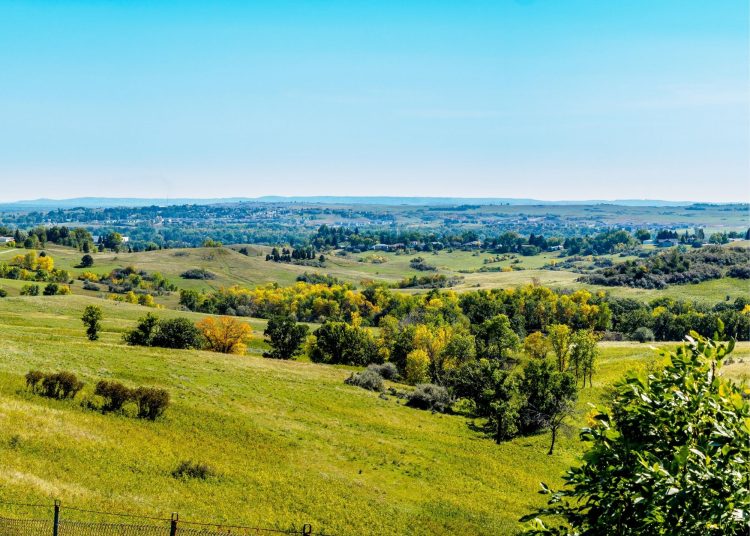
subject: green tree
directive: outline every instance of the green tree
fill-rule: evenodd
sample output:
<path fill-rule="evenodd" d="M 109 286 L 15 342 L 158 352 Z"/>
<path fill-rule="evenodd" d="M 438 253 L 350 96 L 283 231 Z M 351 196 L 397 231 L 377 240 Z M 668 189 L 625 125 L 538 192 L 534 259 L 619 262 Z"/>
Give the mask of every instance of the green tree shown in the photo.
<path fill-rule="evenodd" d="M 158 319 L 153 313 L 147 313 L 144 317 L 140 318 L 135 328 L 126 332 L 123 336 L 124 341 L 129 345 L 150 346 L 155 330 L 157 329 Z"/>
<path fill-rule="evenodd" d="M 662 368 L 649 374 L 631 375 L 616 384 L 610 413 L 598 413 L 591 428 L 582 429 L 581 438 L 590 445 L 581 465 L 568 470 L 564 476 L 565 488 L 554 492 L 543 485 L 543 492 L 551 495 L 548 506 L 522 519 L 534 522 L 527 534 L 539 535 L 606 534 L 670 535 L 746 535 L 750 523 L 750 402 L 740 386 L 719 374 L 722 363 L 735 345 L 704 339 L 694 332 L 676 351 L 666 353 Z M 539 518 L 554 515 L 551 527 Z"/>
<path fill-rule="evenodd" d="M 365 365 L 382 360 L 379 355 L 377 345 L 368 331 L 360 327 L 350 325 L 345 322 L 327 321 L 314 332 L 315 338 L 310 357 L 312 361 L 317 362 L 333 364 Z"/>
<path fill-rule="evenodd" d="M 521 428 L 524 433 L 531 433 L 541 430 L 548 429 L 551 433 L 551 441 L 548 455 L 553 454 L 558 431 L 566 419 L 573 411 L 577 393 L 576 382 L 572 374 L 556 370 L 555 364 L 548 360 L 530 360 L 525 364 L 519 389 L 524 400 L 524 404 L 520 411 L 521 417 Z"/>
<path fill-rule="evenodd" d="M 99 336 L 99 331 L 101 328 L 101 320 L 103 315 L 102 310 L 99 306 L 90 305 L 85 308 L 81 319 L 86 328 L 86 333 L 89 340 L 94 341 L 98 340 Z"/>
<path fill-rule="evenodd" d="M 266 357 L 278 359 L 291 359 L 300 353 L 301 347 L 307 336 L 309 329 L 306 325 L 297 323 L 294 317 L 290 315 L 278 315 L 270 318 L 264 332 L 267 344 L 271 347 L 271 351 L 263 354 Z"/>
<path fill-rule="evenodd" d="M 457 370 L 453 378 L 454 391 L 456 396 L 474 401 L 477 416 L 487 419 L 486 429 L 498 443 L 516 436 L 519 430 L 519 411 L 522 404 L 522 399 L 518 389 L 517 377 L 499 361 L 494 359 L 481 359 L 477 361 L 465 363 Z"/>
<path fill-rule="evenodd" d="M 520 340 L 517 334 L 513 331 L 510 321 L 505 314 L 499 314 L 483 322 L 475 328 L 477 356 L 481 358 L 498 359 L 506 359 L 512 351 L 518 350 L 520 344 Z"/>
<path fill-rule="evenodd" d="M 80 266 L 85 268 L 93 266 L 94 262 L 94 258 L 89 254 L 84 254 L 86 255 L 83 255 L 80 262 Z"/>

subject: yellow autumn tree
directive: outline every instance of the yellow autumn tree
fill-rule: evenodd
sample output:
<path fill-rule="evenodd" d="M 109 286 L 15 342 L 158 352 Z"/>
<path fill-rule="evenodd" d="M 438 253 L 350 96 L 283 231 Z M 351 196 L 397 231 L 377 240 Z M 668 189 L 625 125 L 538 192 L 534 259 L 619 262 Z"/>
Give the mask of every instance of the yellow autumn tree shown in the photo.
<path fill-rule="evenodd" d="M 218 318 L 208 317 L 200 321 L 196 325 L 207 341 L 207 348 L 212 351 L 230 354 L 244 354 L 251 336 L 251 330 L 250 326 L 231 317 L 222 317 Z"/>

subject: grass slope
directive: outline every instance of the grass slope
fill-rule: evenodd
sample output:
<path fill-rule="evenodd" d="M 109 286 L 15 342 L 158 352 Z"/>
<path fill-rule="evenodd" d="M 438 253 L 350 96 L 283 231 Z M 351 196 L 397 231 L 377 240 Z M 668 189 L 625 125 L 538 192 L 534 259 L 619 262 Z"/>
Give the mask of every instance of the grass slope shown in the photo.
<path fill-rule="evenodd" d="M 497 445 L 470 429 L 466 418 L 413 410 L 369 392 L 342 384 L 348 369 L 300 362 L 276 362 L 253 356 L 227 356 L 214 353 L 127 347 L 121 343 L 121 334 L 147 309 L 80 296 L 6 298 L 0 301 L 0 468 L 0 496 L 23 501 L 47 500 L 56 497 L 71 505 L 154 515 L 179 511 L 185 519 L 222 521 L 284 528 L 305 522 L 332 533 L 443 534 L 507 534 L 517 526 L 515 519 L 539 503 L 538 481 L 558 484 L 560 472 L 574 461 L 581 447 L 572 431 L 562 438 L 556 455 L 546 456 L 547 434 Z M 151 385 L 169 389 L 174 403 L 164 418 L 153 423 L 83 409 L 80 400 L 91 395 L 94 381 L 100 378 L 114 378 L 130 385 Z M 606 384 L 634 367 L 643 366 L 654 353 L 645 345 L 607 343 L 595 387 L 584 391 L 577 419 L 581 424 L 588 403 L 599 399 Z M 76 401 L 52 401 L 26 393 L 22 375 L 31 368 L 76 371 L 88 384 Z M 94 344 L 85 339 L 79 317 L 85 305 L 97 302 L 105 312 L 103 338 Z M 181 460 L 211 463 L 220 476 L 204 481 L 177 481 L 169 474 Z M 264 322 L 250 320 L 257 336 Z M 6 514 L 29 515 L 21 509 Z M 175 311 L 161 311 L 164 316 L 175 316 Z"/>

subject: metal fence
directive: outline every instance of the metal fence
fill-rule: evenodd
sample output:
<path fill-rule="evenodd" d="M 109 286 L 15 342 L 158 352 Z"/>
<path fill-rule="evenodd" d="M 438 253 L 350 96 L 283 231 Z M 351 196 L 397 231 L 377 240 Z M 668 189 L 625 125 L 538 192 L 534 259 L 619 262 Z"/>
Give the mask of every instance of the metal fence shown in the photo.
<path fill-rule="evenodd" d="M 60 501 L 55 501 L 53 505 L 17 503 L 0 501 L 0 504 L 33 511 L 35 513 L 27 518 L 21 517 L 0 515 L 0 536 L 251 536 L 297 535 L 304 536 L 325 536 L 323 532 L 313 532 L 311 524 L 305 524 L 300 528 L 283 529 L 184 521 L 175 513 L 169 518 L 154 517 L 83 509 L 70 506 L 65 506 L 65 511 L 76 512 L 76 517 L 93 514 L 100 516 L 128 517 L 133 521 L 125 523 L 74 520 L 66 519 Z M 43 508 L 47 513 L 39 513 Z"/>

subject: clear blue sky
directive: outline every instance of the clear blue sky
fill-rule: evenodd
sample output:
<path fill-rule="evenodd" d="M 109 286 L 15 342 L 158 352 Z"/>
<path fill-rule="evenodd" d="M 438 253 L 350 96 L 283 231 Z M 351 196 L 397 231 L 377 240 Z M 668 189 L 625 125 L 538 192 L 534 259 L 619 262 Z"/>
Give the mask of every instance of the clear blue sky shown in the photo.
<path fill-rule="evenodd" d="M 542 199 L 645 198 L 732 201 L 750 201 L 750 116 L 747 0 L 516 0 L 282 1 L 17 1 L 0 1 L 0 200 L 74 196 L 193 197 L 280 195 L 404 195 L 530 197 Z"/>

